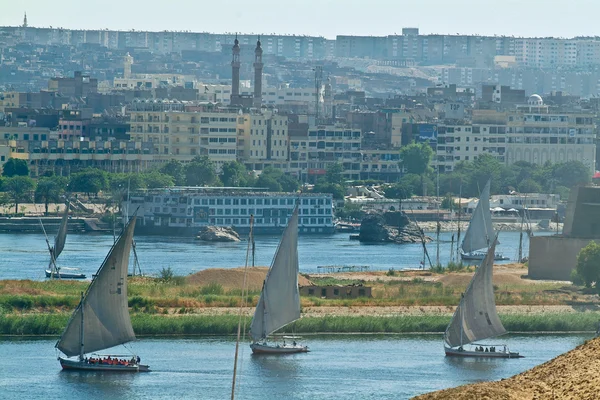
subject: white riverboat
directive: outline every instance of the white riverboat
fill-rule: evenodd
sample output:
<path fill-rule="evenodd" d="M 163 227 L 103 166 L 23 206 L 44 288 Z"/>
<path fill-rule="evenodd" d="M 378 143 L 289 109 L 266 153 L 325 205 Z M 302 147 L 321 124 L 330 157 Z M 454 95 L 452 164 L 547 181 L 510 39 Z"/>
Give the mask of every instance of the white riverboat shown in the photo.
<path fill-rule="evenodd" d="M 240 234 L 248 234 L 250 227 L 250 215 L 254 217 L 253 230 L 255 234 L 267 234 L 280 235 L 287 225 L 295 205 L 299 200 L 299 210 L 298 231 L 302 234 L 332 234 L 335 230 L 333 215 L 333 199 L 331 194 L 295 193 L 281 193 L 267 192 L 258 188 L 233 188 L 177 187 L 131 193 L 128 200 L 123 203 L 123 210 L 139 208 L 139 220 L 135 233 L 149 234 L 193 236 L 204 226 L 231 226 Z"/>

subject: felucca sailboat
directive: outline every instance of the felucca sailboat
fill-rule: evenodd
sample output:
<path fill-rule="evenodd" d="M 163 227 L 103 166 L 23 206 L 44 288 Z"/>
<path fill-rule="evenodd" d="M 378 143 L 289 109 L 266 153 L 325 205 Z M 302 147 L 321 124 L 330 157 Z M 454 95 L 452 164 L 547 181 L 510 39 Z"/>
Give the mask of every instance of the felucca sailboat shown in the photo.
<path fill-rule="evenodd" d="M 140 364 L 139 356 L 129 359 L 122 359 L 115 355 L 101 356 L 92 354 L 89 359 L 85 355 L 117 346 L 135 340 L 135 336 L 128 311 L 127 286 L 127 275 L 130 252 L 136 219 L 135 215 L 124 228 L 122 233 L 112 247 L 88 288 L 70 319 L 66 328 L 55 347 L 68 357 L 78 356 L 78 360 L 58 357 L 63 370 L 83 370 L 129 372 L 149 372 L 149 366 Z"/>
<path fill-rule="evenodd" d="M 489 179 L 481 194 L 477 205 L 474 211 L 461 245 L 461 259 L 466 260 L 483 260 L 486 256 L 486 252 L 477 251 L 489 247 L 490 242 L 495 236 L 495 234 L 492 223 L 489 200 L 490 196 L 490 182 Z M 498 253 L 492 255 L 496 261 L 507 260 L 509 259 Z"/>
<path fill-rule="evenodd" d="M 507 333 L 498 316 L 495 301 L 493 285 L 493 261 L 497 237 L 493 241 L 483 261 L 476 271 L 465 292 L 444 335 L 444 347 L 446 356 L 510 358 L 520 358 L 519 353 L 511 352 L 506 345 L 482 345 L 475 342 Z"/>
<path fill-rule="evenodd" d="M 250 347 L 254 353 L 284 354 L 305 352 L 309 351 L 307 346 L 302 346 L 296 343 L 296 337 L 288 337 L 293 343 L 273 344 L 267 342 L 268 336 L 279 329 L 300 318 L 300 298 L 298 286 L 298 278 L 299 268 L 297 247 L 298 235 L 298 206 L 296 206 L 285 230 L 276 252 L 271 266 L 266 276 L 259 301 L 252 320 L 250 331 L 253 342 Z"/>
<path fill-rule="evenodd" d="M 57 266 L 56 260 L 63 250 L 65 246 L 67 234 L 67 228 L 70 204 L 67 200 L 65 210 L 57 233 L 54 239 L 54 244 L 51 248 L 44 228 L 40 217 L 40 223 L 46 237 L 46 241 L 50 255 L 49 267 L 45 271 L 46 278 L 57 279 L 85 279 L 86 275 L 82 273 L 64 272 L 63 269 Z M 76 268 L 68 268 L 72 270 Z"/>

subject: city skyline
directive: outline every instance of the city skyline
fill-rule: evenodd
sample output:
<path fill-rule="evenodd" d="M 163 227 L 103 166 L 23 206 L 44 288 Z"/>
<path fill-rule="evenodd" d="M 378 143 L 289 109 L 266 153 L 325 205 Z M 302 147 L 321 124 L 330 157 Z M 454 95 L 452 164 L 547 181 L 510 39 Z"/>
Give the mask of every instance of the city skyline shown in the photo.
<path fill-rule="evenodd" d="M 551 2 L 536 0 L 525 2 L 510 0 L 489 0 L 485 2 L 474 2 L 470 0 L 458 0 L 450 3 L 440 0 L 426 0 L 408 7 L 404 4 L 388 0 L 377 0 L 370 2 L 370 8 L 364 8 L 364 3 L 357 0 L 319 2 L 315 0 L 307 0 L 299 7 L 291 10 L 288 4 L 271 0 L 256 0 L 250 5 L 240 0 L 225 0 L 218 3 L 201 4 L 186 0 L 175 0 L 169 8 L 174 12 L 166 14 L 137 0 L 124 3 L 113 0 L 104 1 L 102 9 L 71 0 L 61 0 L 50 3 L 39 0 L 25 0 L 15 7 L 4 10 L 0 18 L 0 26 L 14 26 L 22 24 L 24 12 L 28 15 L 29 27 L 60 27 L 68 29 L 89 29 L 210 32 L 215 33 L 239 32 L 243 33 L 323 36 L 331 40 L 337 35 L 380 36 L 400 34 L 403 27 L 418 27 L 422 34 L 461 34 L 470 35 L 536 37 L 560 37 L 595 36 L 595 16 L 600 10 L 600 4 L 589 0 L 577 0 L 569 2 L 559 0 Z M 293 11 L 293 18 L 286 17 Z M 77 14 L 75 21 L 72 14 Z"/>

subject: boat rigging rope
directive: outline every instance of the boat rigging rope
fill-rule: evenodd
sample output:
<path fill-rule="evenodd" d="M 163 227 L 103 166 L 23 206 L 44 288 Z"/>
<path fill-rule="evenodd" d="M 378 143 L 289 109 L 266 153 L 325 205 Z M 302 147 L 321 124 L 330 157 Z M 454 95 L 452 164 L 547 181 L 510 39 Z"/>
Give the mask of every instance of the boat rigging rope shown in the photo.
<path fill-rule="evenodd" d="M 247 284 L 248 267 L 250 254 L 253 248 L 254 243 L 253 232 L 253 217 L 251 214 L 250 219 L 250 229 L 246 255 L 241 296 L 237 332 L 237 336 L 234 361 L 234 365 L 232 383 L 231 400 L 234 400 L 236 391 L 236 377 L 238 360 L 239 346 L 242 327 L 242 320 L 243 322 L 244 341 L 245 339 L 246 319 L 243 315 L 244 308 L 246 304 L 247 290 L 248 282 Z M 242 349 L 242 361 L 244 353 Z M 240 371 L 241 373 L 241 366 Z"/>

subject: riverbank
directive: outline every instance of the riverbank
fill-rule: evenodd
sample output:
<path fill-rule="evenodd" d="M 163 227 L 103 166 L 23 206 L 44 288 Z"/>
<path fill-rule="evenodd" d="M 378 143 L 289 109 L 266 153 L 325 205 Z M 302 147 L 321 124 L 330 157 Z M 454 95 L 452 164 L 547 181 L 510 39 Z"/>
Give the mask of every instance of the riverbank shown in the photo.
<path fill-rule="evenodd" d="M 562 233 L 563 223 L 558 223 L 558 229 L 557 227 L 557 223 L 553 222 L 549 222 L 548 225 L 537 223 L 531 223 L 528 228 L 533 232 L 557 232 L 557 230 Z M 522 226 L 521 222 L 493 222 L 494 229 L 498 232 L 506 231 L 517 232 L 523 229 L 527 229 L 527 225 Z M 459 225 L 457 221 L 440 221 L 440 232 L 456 232 Z M 437 228 L 437 222 L 433 221 L 426 221 L 422 222 L 418 222 L 419 227 L 426 232 L 435 232 Z M 469 223 L 467 220 L 460 223 L 461 231 L 465 232 Z"/>
<path fill-rule="evenodd" d="M 600 384 L 600 363 L 597 358 L 600 353 L 600 338 L 595 338 L 582 345 L 543 364 L 510 378 L 499 381 L 473 384 L 431 393 L 415 397 L 414 400 L 460 400 L 483 399 L 516 399 L 523 400 L 528 399 L 576 400 L 599 399 L 598 388 Z"/>
<path fill-rule="evenodd" d="M 338 333 L 434 333 L 443 334 L 452 316 L 446 315 L 423 315 L 376 316 L 360 315 L 362 316 L 334 315 L 310 316 L 303 315 L 301 319 L 287 326 L 281 333 L 291 332 L 299 334 Z M 231 335 L 237 332 L 239 317 L 232 309 L 230 314 L 212 315 L 172 315 L 132 313 L 131 317 L 133 328 L 137 335 L 148 336 L 183 335 Z M 501 314 L 500 317 L 506 329 L 510 332 L 539 333 L 566 332 L 593 332 L 597 325 L 600 313 L 596 312 L 581 312 L 575 313 L 511 314 Z M 21 336 L 52 335 L 60 335 L 68 321 L 71 313 L 56 313 L 52 314 L 0 314 L 0 335 Z M 250 326 L 251 316 L 246 316 L 242 320 L 246 327 Z"/>
<path fill-rule="evenodd" d="M 372 297 L 342 298 L 301 297 L 302 318 L 287 329 L 299 333 L 394 333 L 443 332 L 473 274 L 473 267 L 454 272 L 436 273 L 427 270 L 354 272 L 305 274 L 298 277 L 300 285 L 334 286 L 361 285 L 371 288 Z M 200 334 L 229 334 L 236 331 L 239 317 L 244 269 L 240 268 L 204 270 L 186 277 L 168 277 L 160 278 L 138 277 L 130 278 L 128 288 L 130 312 L 135 331 L 141 335 Z M 542 332 L 594 331 L 600 318 L 598 297 L 566 282 L 538 281 L 527 279 L 527 268 L 522 263 L 495 265 L 494 282 L 498 309 L 507 330 L 523 332 Z M 88 283 L 73 281 L 0 280 L 0 334 L 13 335 L 60 334 Z M 247 325 L 250 321 L 267 271 L 266 267 L 248 268 L 246 279 L 248 286 L 246 306 L 241 309 Z"/>

